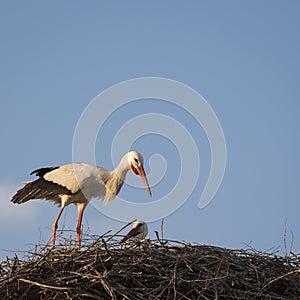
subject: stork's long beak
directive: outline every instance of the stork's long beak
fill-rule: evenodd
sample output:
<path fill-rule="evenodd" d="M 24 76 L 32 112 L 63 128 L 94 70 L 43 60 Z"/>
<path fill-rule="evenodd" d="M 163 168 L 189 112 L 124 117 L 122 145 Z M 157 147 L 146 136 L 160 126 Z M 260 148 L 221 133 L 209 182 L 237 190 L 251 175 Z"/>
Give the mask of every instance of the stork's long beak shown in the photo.
<path fill-rule="evenodd" d="M 144 183 L 149 195 L 150 195 L 151 198 L 152 195 L 147 179 L 143 166 L 142 165 L 138 167 L 137 168 L 138 174 L 140 175 Z"/>
<path fill-rule="evenodd" d="M 138 233 L 138 228 L 132 228 L 127 234 L 127 235 L 123 237 L 123 238 L 120 242 L 120 244 L 124 243 L 125 241 L 132 237 L 137 235 Z"/>

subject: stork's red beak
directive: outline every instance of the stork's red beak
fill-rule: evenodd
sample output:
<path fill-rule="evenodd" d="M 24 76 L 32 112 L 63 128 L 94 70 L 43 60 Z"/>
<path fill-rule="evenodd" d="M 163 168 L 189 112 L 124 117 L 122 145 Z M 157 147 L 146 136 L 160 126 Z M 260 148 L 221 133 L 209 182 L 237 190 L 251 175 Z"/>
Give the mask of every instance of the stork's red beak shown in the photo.
<path fill-rule="evenodd" d="M 132 237 L 137 235 L 138 233 L 138 228 L 132 228 L 127 234 L 127 235 L 123 237 L 123 238 L 120 242 L 120 244 L 124 243 L 125 241 Z"/>
<path fill-rule="evenodd" d="M 147 179 L 144 169 L 142 165 L 136 168 L 134 168 L 131 164 L 131 168 L 132 172 L 136 174 L 136 175 L 140 175 L 144 183 L 149 195 L 152 196 L 152 195 Z"/>

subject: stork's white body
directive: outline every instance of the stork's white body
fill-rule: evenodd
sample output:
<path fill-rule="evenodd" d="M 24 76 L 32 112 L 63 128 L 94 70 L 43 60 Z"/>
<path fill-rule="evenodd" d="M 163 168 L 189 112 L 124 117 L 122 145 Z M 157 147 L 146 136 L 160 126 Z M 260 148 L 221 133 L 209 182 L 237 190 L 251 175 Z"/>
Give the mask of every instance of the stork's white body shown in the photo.
<path fill-rule="evenodd" d="M 141 176 L 150 195 L 151 193 L 143 167 L 143 157 L 138 153 L 133 151 L 124 155 L 116 169 L 111 171 L 105 169 L 97 166 L 81 163 L 63 165 L 59 167 L 43 168 L 34 171 L 30 174 L 35 174 L 40 177 L 32 182 L 26 182 L 24 187 L 18 191 L 11 201 L 14 203 L 24 203 L 31 199 L 42 199 L 59 204 L 61 208 L 57 217 L 53 224 L 53 229 L 52 244 L 54 247 L 58 221 L 65 207 L 70 204 L 75 204 L 78 208 L 78 221 L 76 230 L 77 234 L 78 245 L 80 245 L 81 225 L 83 212 L 89 202 L 93 198 L 102 198 L 105 205 L 110 203 L 116 196 L 122 187 L 127 173 L 130 169 L 136 174 Z"/>
<path fill-rule="evenodd" d="M 126 174 L 129 169 L 126 169 L 122 172 L 118 172 L 117 169 L 113 171 L 108 171 L 100 167 L 82 163 L 78 163 L 76 164 L 72 164 L 64 165 L 50 172 L 46 173 L 43 177 L 46 181 L 52 182 L 68 189 L 71 193 L 70 195 L 64 194 L 59 195 L 60 199 L 54 198 L 48 198 L 47 201 L 52 201 L 61 204 L 62 206 L 66 206 L 72 203 L 76 204 L 79 203 L 88 203 L 93 198 L 104 198 L 104 204 L 108 204 L 116 195 L 115 191 L 110 191 L 106 185 L 114 181 L 116 190 L 121 188 L 125 178 Z"/>

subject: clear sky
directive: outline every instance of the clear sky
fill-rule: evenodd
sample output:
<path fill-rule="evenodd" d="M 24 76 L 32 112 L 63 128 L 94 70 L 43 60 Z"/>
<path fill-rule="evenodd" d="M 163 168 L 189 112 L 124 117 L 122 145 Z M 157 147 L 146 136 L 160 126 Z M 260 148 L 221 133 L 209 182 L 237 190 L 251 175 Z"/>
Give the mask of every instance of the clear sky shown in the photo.
<path fill-rule="evenodd" d="M 23 180 L 33 180 L 29 172 L 40 167 L 72 163 L 72 144 L 76 125 L 85 108 L 99 94 L 113 85 L 126 80 L 147 76 L 169 78 L 188 85 L 204 97 L 218 117 L 225 136 L 227 148 L 227 166 L 222 184 L 213 200 L 203 209 L 198 209 L 198 203 L 209 174 L 210 158 L 209 145 L 202 128 L 193 118 L 177 107 L 170 107 L 165 103 L 149 99 L 128 105 L 116 111 L 103 127 L 95 152 L 97 164 L 112 169 L 110 154 L 112 140 L 124 123 L 142 114 L 157 113 L 168 115 L 184 125 L 193 137 L 199 150 L 201 169 L 197 187 L 185 204 L 164 219 L 164 234 L 166 238 L 221 246 L 231 248 L 242 248 L 248 244 L 261 251 L 272 249 L 284 252 L 284 225 L 287 220 L 287 247 L 293 242 L 293 252 L 300 252 L 299 183 L 300 36 L 299 1 L 150 1 L 110 1 L 55 1 L 47 2 L 29 1 L 0 1 L 0 102 L 1 163 L 0 174 L 0 258 L 13 255 L 14 251 L 25 250 L 42 241 L 48 241 L 51 236 L 51 226 L 58 212 L 58 207 L 37 199 L 18 206 L 9 202 Z M 165 164 L 153 164 L 150 169 L 166 168 L 165 177 L 152 187 L 153 199 L 149 198 L 145 190 L 123 186 L 120 197 L 136 203 L 159 200 L 175 186 L 180 166 L 178 150 L 171 140 L 158 134 L 144 136 L 124 146 L 124 154 L 130 147 L 142 153 L 145 159 L 145 171 L 150 172 L 149 158 L 159 154 L 164 158 Z M 124 223 L 107 217 L 90 205 L 85 212 L 83 229 L 94 234 L 101 234 L 108 230 L 117 231 Z M 58 228 L 75 229 L 77 214 L 75 206 L 69 206 Z M 149 236 L 154 238 L 154 230 L 160 230 L 160 220 L 149 223 Z M 136 180 L 130 173 L 129 180 Z"/>

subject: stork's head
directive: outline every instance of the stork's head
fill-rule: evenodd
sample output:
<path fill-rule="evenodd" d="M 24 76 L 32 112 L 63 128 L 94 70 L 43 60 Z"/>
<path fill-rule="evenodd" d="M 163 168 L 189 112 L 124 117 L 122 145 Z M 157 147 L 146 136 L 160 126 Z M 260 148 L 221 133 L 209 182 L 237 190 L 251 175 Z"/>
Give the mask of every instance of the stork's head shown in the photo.
<path fill-rule="evenodd" d="M 148 228 L 147 224 L 144 221 L 138 220 L 133 223 L 132 228 L 127 234 L 120 242 L 121 243 L 123 243 L 129 239 L 136 241 L 139 241 L 143 239 L 147 236 L 148 232 Z"/>
<path fill-rule="evenodd" d="M 140 175 L 143 181 L 150 196 L 152 196 L 151 192 L 147 179 L 144 169 L 143 164 L 144 160 L 142 156 L 138 152 L 132 151 L 128 153 L 128 163 L 130 168 L 134 174 L 139 175 Z"/>

